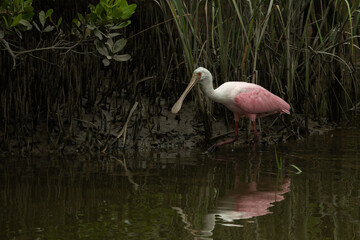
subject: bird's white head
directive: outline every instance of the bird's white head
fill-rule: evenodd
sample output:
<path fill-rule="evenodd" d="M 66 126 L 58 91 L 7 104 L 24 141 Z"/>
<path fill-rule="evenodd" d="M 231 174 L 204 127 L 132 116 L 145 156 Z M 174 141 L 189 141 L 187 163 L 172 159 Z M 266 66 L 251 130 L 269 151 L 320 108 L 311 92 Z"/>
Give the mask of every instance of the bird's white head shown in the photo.
<path fill-rule="evenodd" d="M 197 83 L 201 84 L 205 84 L 205 82 L 212 82 L 212 75 L 206 68 L 200 67 L 194 70 L 191 80 L 190 81 L 190 82 L 185 90 L 178 100 L 174 105 L 172 109 L 172 113 L 176 114 L 181 108 L 183 101 L 184 100 L 186 96 L 190 91 L 196 84 Z"/>
<path fill-rule="evenodd" d="M 203 82 L 207 80 L 212 81 L 212 76 L 209 70 L 203 67 L 198 67 L 200 68 L 195 69 L 193 73 L 193 78 L 191 79 L 196 78 L 196 82 L 202 83 Z"/>

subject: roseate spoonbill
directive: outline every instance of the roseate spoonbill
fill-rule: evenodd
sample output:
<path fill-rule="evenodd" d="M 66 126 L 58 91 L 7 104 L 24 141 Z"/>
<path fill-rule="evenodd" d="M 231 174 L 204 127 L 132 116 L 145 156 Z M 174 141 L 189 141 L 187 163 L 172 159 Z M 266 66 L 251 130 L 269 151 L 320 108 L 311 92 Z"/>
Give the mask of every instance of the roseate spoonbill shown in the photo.
<path fill-rule="evenodd" d="M 216 102 L 221 103 L 234 113 L 235 127 L 235 137 L 232 139 L 218 143 L 209 148 L 209 152 L 222 145 L 235 142 L 238 138 L 238 122 L 240 116 L 246 116 L 252 121 L 254 134 L 254 142 L 258 141 L 257 131 L 255 122 L 256 118 L 260 118 L 269 115 L 277 113 L 285 113 L 289 114 L 290 107 L 288 103 L 279 97 L 273 94 L 261 86 L 251 83 L 236 81 L 231 81 L 223 83 L 222 85 L 215 89 L 213 87 L 213 79 L 211 73 L 206 68 L 200 67 L 194 71 L 190 82 L 183 93 L 174 105 L 171 110 L 173 114 L 177 114 L 180 110 L 183 102 L 186 96 L 195 85 L 197 83 L 199 83 L 202 90 L 206 96 Z"/>

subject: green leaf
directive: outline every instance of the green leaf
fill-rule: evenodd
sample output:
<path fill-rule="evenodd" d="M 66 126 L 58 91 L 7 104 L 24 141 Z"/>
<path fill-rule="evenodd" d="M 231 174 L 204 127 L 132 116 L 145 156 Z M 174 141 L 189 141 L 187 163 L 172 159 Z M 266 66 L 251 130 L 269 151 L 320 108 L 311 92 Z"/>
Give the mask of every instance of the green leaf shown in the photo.
<path fill-rule="evenodd" d="M 30 22 L 32 19 L 34 15 L 34 12 L 26 12 L 28 13 L 24 13 L 22 19 L 26 20 Z"/>
<path fill-rule="evenodd" d="M 22 14 L 20 12 L 20 14 L 16 16 L 10 26 L 11 27 L 9 28 L 14 27 L 19 24 L 19 23 L 22 18 Z"/>
<path fill-rule="evenodd" d="M 88 28 L 85 29 L 84 37 L 86 38 L 90 36 L 91 34 L 91 30 Z"/>
<path fill-rule="evenodd" d="M 129 5 L 123 9 L 123 10 L 122 17 L 121 15 L 122 20 L 125 20 L 131 17 L 134 13 L 137 6 L 136 4 L 133 4 Z"/>
<path fill-rule="evenodd" d="M 42 26 L 44 27 L 46 19 L 45 12 L 44 11 L 40 11 L 39 15 L 39 19 Z"/>
<path fill-rule="evenodd" d="M 101 15 L 104 9 L 103 8 L 100 4 L 98 4 L 95 9 L 95 12 L 99 19 L 100 19 L 101 21 L 102 17 Z"/>
<path fill-rule="evenodd" d="M 112 17 L 116 19 L 121 19 L 123 14 L 123 8 L 118 8 L 120 7 L 113 9 L 112 13 L 111 14 Z"/>
<path fill-rule="evenodd" d="M 49 32 L 55 29 L 55 26 L 47 25 L 49 26 L 45 26 L 47 27 L 42 31 L 45 32 Z"/>
<path fill-rule="evenodd" d="M 94 42 L 95 45 L 98 52 L 102 55 L 108 57 L 110 57 L 109 53 L 106 47 L 103 42 L 99 41 L 101 40 L 96 39 Z"/>
<path fill-rule="evenodd" d="M 24 19 L 21 19 L 19 23 L 27 28 L 25 29 L 27 30 L 31 30 L 32 28 L 32 26 L 30 22 Z"/>
<path fill-rule="evenodd" d="M 62 22 L 62 17 L 60 17 L 56 25 L 57 29 L 59 27 Z"/>
<path fill-rule="evenodd" d="M 5 23 L 7 28 L 9 27 L 7 20 L 6 20 L 5 16 L 2 16 L 3 19 Z"/>
<path fill-rule="evenodd" d="M 131 22 L 132 21 L 128 20 L 112 27 L 109 27 L 110 30 L 117 30 L 125 27 L 129 25 Z"/>
<path fill-rule="evenodd" d="M 94 12 L 96 8 L 95 7 L 93 4 L 89 4 L 90 11 L 93 12 Z"/>
<path fill-rule="evenodd" d="M 120 62 L 123 61 L 127 61 L 132 57 L 128 54 L 124 54 L 122 55 L 115 55 L 114 54 L 113 59 Z"/>
<path fill-rule="evenodd" d="M 105 44 L 108 48 L 109 49 L 111 50 L 113 47 L 114 43 L 112 39 L 111 38 L 107 38 L 109 39 L 105 42 Z"/>
<path fill-rule="evenodd" d="M 116 53 L 120 51 L 125 47 L 127 40 L 123 38 L 118 40 L 117 40 L 113 46 L 112 51 L 114 53 Z"/>
<path fill-rule="evenodd" d="M 29 13 L 34 12 L 34 8 L 31 6 L 25 6 L 24 9 L 24 13 Z"/>
<path fill-rule="evenodd" d="M 110 65 L 110 61 L 108 59 L 104 58 L 102 61 L 104 65 L 105 66 L 109 66 Z"/>
<path fill-rule="evenodd" d="M 128 6 L 128 4 L 126 0 L 117 0 L 120 8 L 124 8 Z"/>
<path fill-rule="evenodd" d="M 107 10 L 112 7 L 108 5 L 104 2 L 102 1 L 100 1 L 99 5 L 101 5 L 101 7 L 105 10 Z"/>
<path fill-rule="evenodd" d="M 89 17 L 91 23 L 95 23 L 98 19 L 98 15 L 97 17 L 96 13 L 91 13 L 90 12 Z"/>
<path fill-rule="evenodd" d="M 117 36 L 122 35 L 119 33 L 109 33 L 107 36 L 107 37 L 112 38 L 116 37 Z"/>
<path fill-rule="evenodd" d="M 50 17 L 52 15 L 53 11 L 53 9 L 48 9 L 45 15 L 46 18 Z"/>
<path fill-rule="evenodd" d="M 87 28 L 91 30 L 97 29 L 96 28 L 96 26 L 91 24 L 87 24 Z"/>
<path fill-rule="evenodd" d="M 33 12 L 34 10 L 34 8 L 30 5 L 28 6 L 24 6 L 24 12 Z"/>
<path fill-rule="evenodd" d="M 115 25 L 113 23 L 109 23 L 109 24 L 104 25 L 104 27 L 109 28 L 113 27 Z"/>
<path fill-rule="evenodd" d="M 41 32 L 41 31 L 38 25 L 38 24 L 34 21 L 32 22 L 36 29 L 40 32 Z"/>
<path fill-rule="evenodd" d="M 0 30 L 0 39 L 3 39 L 5 35 L 4 31 Z"/>
<path fill-rule="evenodd" d="M 82 14 L 80 13 L 77 14 L 78 18 L 83 25 L 85 25 L 86 21 Z"/>
<path fill-rule="evenodd" d="M 98 39 L 102 40 L 103 38 L 103 34 L 100 30 L 96 28 L 93 32 L 94 32 L 94 34 Z"/>
<path fill-rule="evenodd" d="M 79 20 L 75 18 L 75 19 L 72 20 L 73 23 L 78 27 L 80 27 L 81 24 Z"/>

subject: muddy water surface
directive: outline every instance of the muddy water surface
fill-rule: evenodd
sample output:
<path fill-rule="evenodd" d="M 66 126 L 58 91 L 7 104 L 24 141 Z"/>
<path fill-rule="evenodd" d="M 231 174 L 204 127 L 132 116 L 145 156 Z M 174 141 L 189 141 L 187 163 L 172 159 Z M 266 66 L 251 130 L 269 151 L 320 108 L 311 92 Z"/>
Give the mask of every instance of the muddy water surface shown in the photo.
<path fill-rule="evenodd" d="M 255 153 L 248 147 L 225 147 L 210 155 L 205 155 L 197 151 L 144 152 L 114 157 L 84 157 L 74 156 L 22 159 L 0 158 L 0 239 L 360 239 L 360 131 L 354 128 L 336 130 L 322 135 L 310 137 L 302 141 L 278 145 L 277 150 L 278 159 L 283 160 L 283 170 L 279 171 L 275 159 L 274 146 L 258 146 Z"/>

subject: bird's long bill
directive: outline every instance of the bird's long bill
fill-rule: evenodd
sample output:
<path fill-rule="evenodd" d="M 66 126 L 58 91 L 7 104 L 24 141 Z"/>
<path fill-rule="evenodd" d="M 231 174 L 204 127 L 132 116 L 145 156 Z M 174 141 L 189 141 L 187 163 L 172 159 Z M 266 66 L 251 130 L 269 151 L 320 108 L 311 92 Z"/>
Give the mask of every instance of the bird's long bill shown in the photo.
<path fill-rule="evenodd" d="M 171 111 L 173 114 L 177 114 L 180 110 L 182 106 L 183 102 L 183 101 L 192 88 L 193 88 L 198 81 L 200 79 L 201 75 L 200 73 L 194 73 L 190 81 L 190 82 L 183 93 L 178 100 L 173 106 Z"/>

